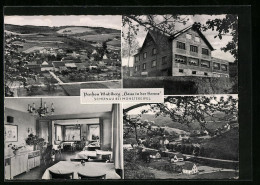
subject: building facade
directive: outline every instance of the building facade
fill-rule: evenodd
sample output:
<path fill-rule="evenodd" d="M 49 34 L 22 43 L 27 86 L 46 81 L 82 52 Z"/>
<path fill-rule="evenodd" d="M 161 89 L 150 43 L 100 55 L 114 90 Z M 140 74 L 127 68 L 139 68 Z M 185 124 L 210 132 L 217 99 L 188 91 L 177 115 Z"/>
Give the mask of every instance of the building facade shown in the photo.
<path fill-rule="evenodd" d="M 202 33 L 198 30 L 191 27 L 189 27 L 180 31 L 172 36 L 163 34 L 161 32 L 153 30 L 148 32 L 142 47 L 136 55 L 134 55 L 134 72 L 133 76 L 194 76 L 217 77 L 229 77 L 229 63 L 228 61 L 212 57 L 211 53 L 214 49 Z"/>

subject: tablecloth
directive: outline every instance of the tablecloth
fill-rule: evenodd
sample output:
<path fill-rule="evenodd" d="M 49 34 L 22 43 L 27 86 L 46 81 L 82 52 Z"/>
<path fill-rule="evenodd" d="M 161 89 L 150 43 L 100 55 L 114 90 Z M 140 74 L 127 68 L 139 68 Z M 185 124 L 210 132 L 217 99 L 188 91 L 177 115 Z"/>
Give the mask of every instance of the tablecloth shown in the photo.
<path fill-rule="evenodd" d="M 91 162 L 86 162 L 84 167 L 80 162 L 63 161 L 61 161 L 47 169 L 46 170 L 42 177 L 42 179 L 51 179 L 50 170 L 56 173 L 65 173 L 74 172 L 74 176 L 73 177 L 74 179 L 78 179 L 78 172 L 87 175 L 92 176 L 96 176 L 104 174 L 106 174 L 106 179 L 121 179 L 121 178 L 115 171 L 114 163 Z"/>

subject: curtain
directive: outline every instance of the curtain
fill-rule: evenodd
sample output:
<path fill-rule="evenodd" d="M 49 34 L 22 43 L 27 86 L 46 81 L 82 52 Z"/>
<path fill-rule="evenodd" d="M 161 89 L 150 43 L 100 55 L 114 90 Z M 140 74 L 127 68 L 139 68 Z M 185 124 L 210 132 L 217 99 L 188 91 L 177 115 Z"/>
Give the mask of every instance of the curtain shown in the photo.
<path fill-rule="evenodd" d="M 116 169 L 123 169 L 123 131 L 122 116 L 122 112 L 121 105 L 119 104 L 113 104 L 112 115 L 112 141 L 113 155 L 113 159 L 115 166 Z"/>

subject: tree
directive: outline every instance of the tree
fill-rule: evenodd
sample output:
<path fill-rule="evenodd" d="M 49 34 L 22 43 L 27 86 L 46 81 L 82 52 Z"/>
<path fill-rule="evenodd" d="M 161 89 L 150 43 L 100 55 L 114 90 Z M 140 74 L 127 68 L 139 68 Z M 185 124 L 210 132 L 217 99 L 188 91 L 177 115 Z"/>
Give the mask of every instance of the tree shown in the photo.
<path fill-rule="evenodd" d="M 204 26 L 199 23 L 194 23 L 194 26 L 201 30 L 206 31 L 211 29 L 212 31 L 216 30 L 218 32 L 216 36 L 213 38 L 217 38 L 217 37 L 221 40 L 224 35 L 228 35 L 232 36 L 232 41 L 228 42 L 226 46 L 221 48 L 224 52 L 230 52 L 233 57 L 235 58 L 235 62 L 239 61 L 238 60 L 238 16 L 234 14 L 228 14 L 224 17 L 226 18 L 221 19 L 217 18 L 212 20 L 209 19 Z"/>
<path fill-rule="evenodd" d="M 210 118 L 217 118 L 216 113 L 221 113 L 227 115 L 237 115 L 238 109 L 238 99 L 230 95 L 224 96 L 219 97 L 213 96 L 181 96 L 177 97 L 169 96 L 165 98 L 164 103 L 149 104 L 150 108 L 141 111 L 141 114 L 148 113 L 149 111 L 155 113 L 155 116 L 169 116 L 173 121 L 178 123 L 183 124 L 189 127 L 196 122 L 200 124 L 201 129 L 210 132 L 206 124 L 206 120 Z M 127 112 L 132 109 L 147 105 L 146 104 L 137 104 L 124 110 L 124 117 L 127 117 Z M 130 120 L 124 119 L 128 122 Z"/>

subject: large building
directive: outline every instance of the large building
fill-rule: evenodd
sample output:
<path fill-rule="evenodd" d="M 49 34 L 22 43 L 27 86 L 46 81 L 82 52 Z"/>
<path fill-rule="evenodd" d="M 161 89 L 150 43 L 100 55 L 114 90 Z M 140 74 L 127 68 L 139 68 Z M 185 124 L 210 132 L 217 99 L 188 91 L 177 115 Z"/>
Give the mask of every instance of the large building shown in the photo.
<path fill-rule="evenodd" d="M 194 28 L 190 26 L 170 36 L 170 35 L 163 34 L 159 31 L 155 30 L 150 30 L 147 34 L 143 44 L 138 53 L 134 55 L 134 72 L 133 76 L 197 76 L 220 77 L 229 77 L 229 63 L 228 61 L 212 57 L 211 53 L 214 49 L 206 38 L 199 30 Z"/>

